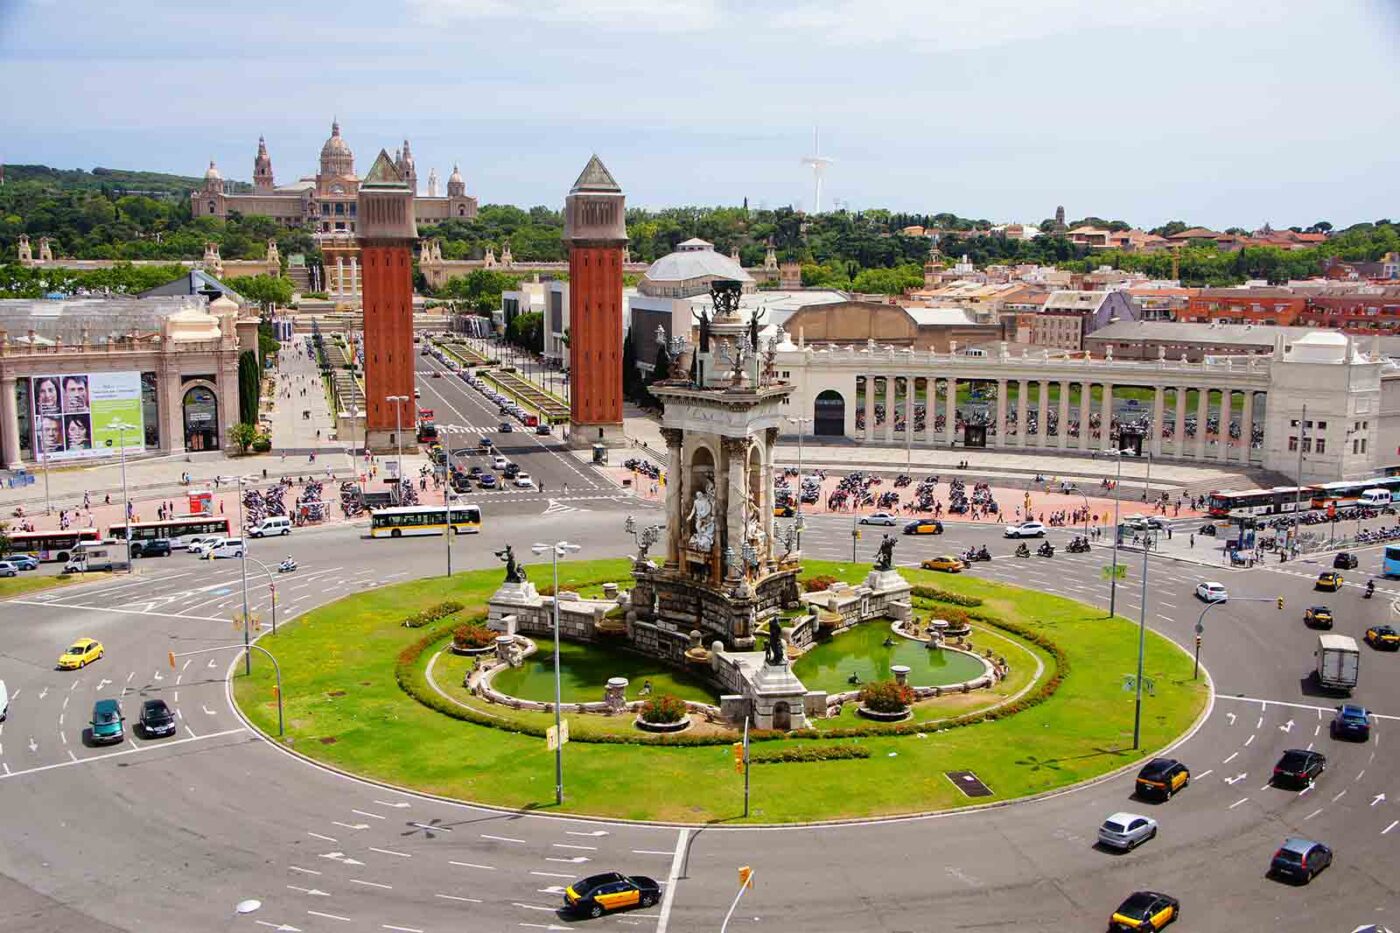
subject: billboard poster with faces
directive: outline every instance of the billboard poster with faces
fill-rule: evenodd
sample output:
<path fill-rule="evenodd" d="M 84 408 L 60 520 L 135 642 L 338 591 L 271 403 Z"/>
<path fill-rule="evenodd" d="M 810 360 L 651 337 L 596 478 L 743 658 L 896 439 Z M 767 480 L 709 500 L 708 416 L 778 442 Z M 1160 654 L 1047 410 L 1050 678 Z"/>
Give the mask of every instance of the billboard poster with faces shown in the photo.
<path fill-rule="evenodd" d="M 31 378 L 35 458 L 59 461 L 108 456 L 119 453 L 122 445 L 122 434 L 110 426 L 115 422 L 131 425 L 135 429 L 125 431 L 125 447 L 130 452 L 140 452 L 144 447 L 142 392 L 139 372 L 41 375 Z"/>

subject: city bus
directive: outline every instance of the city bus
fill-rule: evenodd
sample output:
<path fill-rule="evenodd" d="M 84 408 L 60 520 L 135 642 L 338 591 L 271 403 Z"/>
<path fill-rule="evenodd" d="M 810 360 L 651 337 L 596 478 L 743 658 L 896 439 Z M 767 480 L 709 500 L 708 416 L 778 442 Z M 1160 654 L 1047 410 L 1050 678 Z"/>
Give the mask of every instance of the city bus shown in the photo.
<path fill-rule="evenodd" d="M 1400 544 L 1388 544 L 1384 547 L 1382 570 L 1382 575 L 1387 578 L 1400 577 Z"/>
<path fill-rule="evenodd" d="M 1207 513 L 1212 518 L 1234 518 L 1264 516 L 1293 513 L 1295 509 L 1305 511 L 1312 507 L 1314 487 L 1280 487 L 1239 491 L 1226 490 L 1213 492 L 1208 496 Z"/>
<path fill-rule="evenodd" d="M 1312 509 L 1325 509 L 1332 505 L 1339 509 L 1358 505 L 1363 493 L 1372 489 L 1388 490 L 1394 497 L 1400 497 L 1400 476 L 1394 477 L 1378 477 L 1357 481 L 1346 481 L 1322 484 L 1313 487 Z"/>
<path fill-rule="evenodd" d="M 185 547 L 193 536 L 231 536 L 230 520 L 224 516 L 206 516 L 192 515 L 165 521 L 137 521 L 132 524 L 131 537 L 132 542 L 141 542 L 163 538 L 171 541 L 172 547 L 180 548 Z M 124 522 L 108 527 L 108 537 L 113 540 L 125 542 L 126 528 Z"/>
<path fill-rule="evenodd" d="M 95 543 L 101 539 L 97 528 L 71 529 L 61 531 L 9 532 L 7 536 L 10 542 L 10 554 L 26 554 L 40 561 L 56 561 L 67 562 L 80 543 Z"/>
<path fill-rule="evenodd" d="M 371 511 L 370 537 L 397 537 L 410 535 L 442 535 L 446 527 L 446 506 L 404 506 L 379 509 Z M 452 510 L 452 526 L 455 533 L 478 533 L 481 526 L 481 512 L 479 507 L 474 505 L 453 505 Z"/>

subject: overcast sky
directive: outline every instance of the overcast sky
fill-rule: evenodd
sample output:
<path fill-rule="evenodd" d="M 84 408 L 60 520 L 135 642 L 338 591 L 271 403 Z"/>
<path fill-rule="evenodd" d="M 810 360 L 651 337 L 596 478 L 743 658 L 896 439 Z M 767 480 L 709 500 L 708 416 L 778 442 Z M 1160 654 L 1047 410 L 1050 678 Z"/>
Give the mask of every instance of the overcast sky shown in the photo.
<path fill-rule="evenodd" d="M 1037 223 L 1063 203 L 1071 219 L 1092 214 L 1152 227 L 1172 218 L 1219 227 L 1353 222 L 1400 215 L 1400 0 L 415 0 L 321 3 L 256 0 L 0 0 L 0 161 L 75 167 L 103 166 L 198 174 L 213 157 L 228 178 L 249 179 L 258 135 L 266 135 L 279 183 L 311 173 L 335 115 L 363 173 L 379 148 L 411 140 L 423 185 L 432 166 L 444 181 L 455 161 L 481 203 L 558 204 L 592 151 L 598 152 L 635 204 L 651 206 L 737 204 L 812 207 L 811 175 L 800 163 L 820 126 L 822 153 L 831 157 L 824 202 Z"/>

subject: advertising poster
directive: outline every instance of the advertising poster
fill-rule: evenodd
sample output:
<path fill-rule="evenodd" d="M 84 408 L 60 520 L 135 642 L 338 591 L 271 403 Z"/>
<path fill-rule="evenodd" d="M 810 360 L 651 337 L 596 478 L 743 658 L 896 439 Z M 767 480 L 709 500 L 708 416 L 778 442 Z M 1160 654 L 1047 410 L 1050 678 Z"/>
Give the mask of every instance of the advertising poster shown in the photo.
<path fill-rule="evenodd" d="M 122 435 L 110 426 L 115 420 L 135 427 L 124 434 L 127 451 L 140 452 L 144 446 L 143 413 L 140 372 L 38 375 L 30 380 L 36 457 L 59 461 L 108 456 L 119 453 Z"/>

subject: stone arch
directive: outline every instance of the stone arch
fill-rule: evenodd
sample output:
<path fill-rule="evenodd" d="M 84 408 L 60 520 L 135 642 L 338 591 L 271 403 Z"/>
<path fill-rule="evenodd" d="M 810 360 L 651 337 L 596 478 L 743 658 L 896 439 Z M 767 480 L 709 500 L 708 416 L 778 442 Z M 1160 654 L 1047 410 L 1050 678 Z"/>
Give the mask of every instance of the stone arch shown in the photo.
<path fill-rule="evenodd" d="M 813 416 L 813 435 L 818 436 L 841 436 L 845 434 L 846 400 L 840 391 L 828 388 L 818 393 L 814 400 Z"/>
<path fill-rule="evenodd" d="M 209 382 L 202 380 L 185 385 L 181 397 L 181 413 L 186 449 L 190 451 L 214 450 L 220 448 L 219 396 L 216 388 Z"/>
<path fill-rule="evenodd" d="M 772 712 L 772 728 L 779 731 L 788 731 L 792 728 L 790 704 L 784 700 L 779 700 L 774 704 Z"/>

